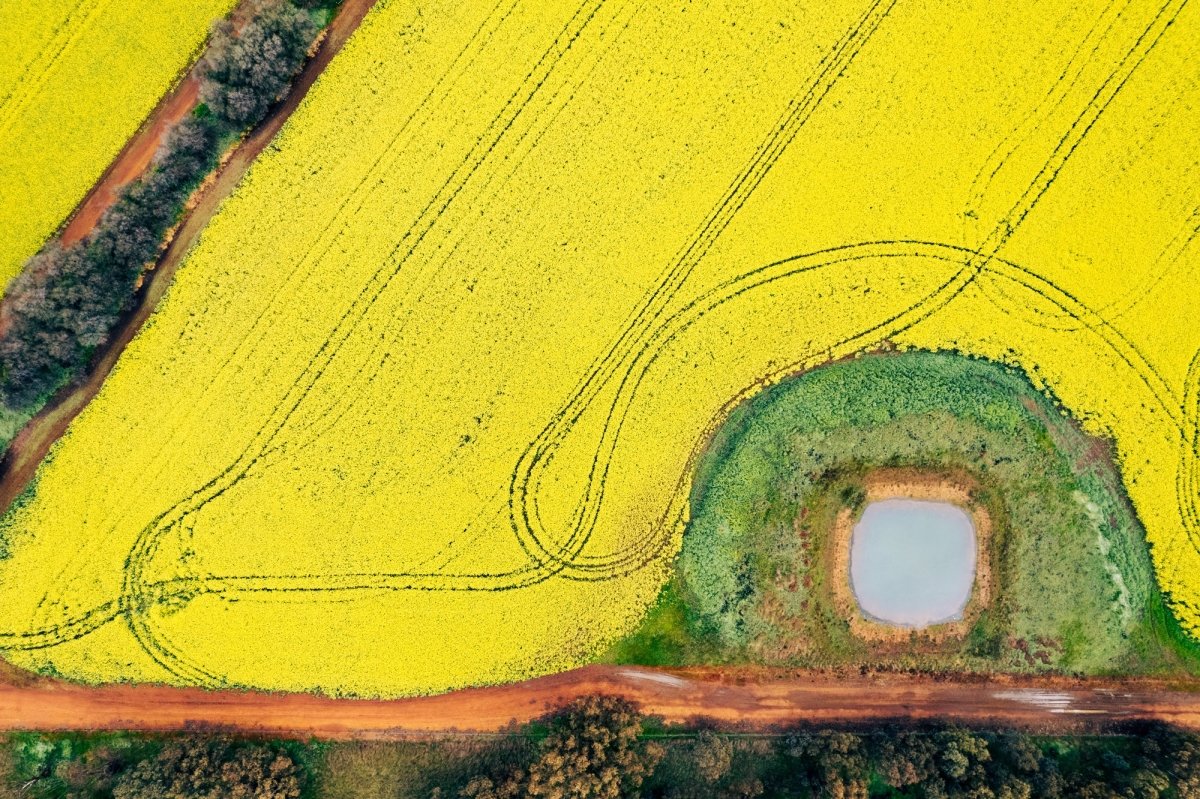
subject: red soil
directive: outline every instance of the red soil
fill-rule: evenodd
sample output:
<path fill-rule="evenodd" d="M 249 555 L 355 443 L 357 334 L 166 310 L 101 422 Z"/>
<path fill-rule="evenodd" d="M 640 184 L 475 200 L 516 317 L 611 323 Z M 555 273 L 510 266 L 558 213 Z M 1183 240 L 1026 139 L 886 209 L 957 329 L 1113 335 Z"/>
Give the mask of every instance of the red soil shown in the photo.
<path fill-rule="evenodd" d="M 193 69 L 177 88 L 161 102 L 146 125 L 129 141 L 116 160 L 84 200 L 61 233 L 61 244 L 68 246 L 81 240 L 93 230 L 103 214 L 116 200 L 122 187 L 139 177 L 145 171 L 170 127 L 185 118 L 197 106 L 200 82 Z"/>
<path fill-rule="evenodd" d="M 594 666 L 512 685 L 463 690 L 437 696 L 387 701 L 334 699 L 303 694 L 275 694 L 125 685 L 90 688 L 41 679 L 24 686 L 0 686 L 0 729 L 57 730 L 67 729 L 164 731 L 203 728 L 232 729 L 243 733 L 308 738 L 396 738 L 452 732 L 495 732 L 514 720 L 524 722 L 574 698 L 597 692 L 622 695 L 641 704 L 644 711 L 678 722 L 706 716 L 728 725 L 764 729 L 789 723 L 840 724 L 896 719 L 940 719 L 982 726 L 1013 726 L 1049 731 L 1089 731 L 1136 719 L 1155 719 L 1200 730 L 1200 696 L 1159 681 L 1049 678 L 959 678 L 949 680 L 903 675 L 840 675 L 747 668 L 664 670 L 635 667 Z"/>

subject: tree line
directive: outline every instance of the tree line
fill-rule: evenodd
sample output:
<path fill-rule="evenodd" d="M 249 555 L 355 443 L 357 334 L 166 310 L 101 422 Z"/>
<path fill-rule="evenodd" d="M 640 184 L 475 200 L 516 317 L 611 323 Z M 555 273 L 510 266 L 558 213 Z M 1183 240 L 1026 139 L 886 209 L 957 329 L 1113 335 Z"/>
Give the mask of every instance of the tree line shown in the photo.
<path fill-rule="evenodd" d="M 708 730 L 679 738 L 643 716 L 625 699 L 593 696 L 570 705 L 550 721 L 545 739 L 519 762 L 502 762 L 481 773 L 460 775 L 458 788 L 433 786 L 430 799 L 620 799 L 627 796 L 655 799 L 754 799 L 758 797 L 795 797 L 799 799 L 1176 799 L 1200 799 L 1200 738 L 1159 725 L 1147 725 L 1132 735 L 1065 738 L 1041 737 L 1019 732 L 982 732 L 950 727 L 877 727 L 868 731 L 798 730 L 774 736 L 731 735 Z"/>
<path fill-rule="evenodd" d="M 666 726 L 623 699 L 600 695 L 583 698 L 489 743 L 464 740 L 459 748 L 426 742 L 439 757 L 411 760 L 413 773 L 402 776 L 404 786 L 372 782 L 373 769 L 356 785 L 365 795 L 416 796 L 441 799 L 754 799 L 761 796 L 806 799 L 1197 799 L 1200 795 L 1200 737 L 1161 725 L 1145 724 L 1119 735 L 1050 737 L 1012 731 L 976 731 L 945 726 L 878 726 L 861 730 L 791 730 L 765 736 Z M 198 732 L 170 737 L 16 735 L 0 751 L 12 760 L 0 794 L 45 799 L 314 799 L 322 797 L 322 744 L 248 740 Z"/>
<path fill-rule="evenodd" d="M 251 6 L 250 18 L 238 29 L 227 19 L 217 26 L 200 66 L 202 104 L 168 133 L 144 176 L 127 185 L 90 234 L 71 247 L 52 242 L 29 261 L 20 275 L 13 280 L 4 299 L 7 323 L 0 337 L 0 400 L 10 411 L 33 411 L 53 393 L 82 374 L 96 349 L 107 341 L 124 313 L 130 309 L 143 271 L 156 260 L 168 230 L 179 220 L 188 196 L 215 167 L 221 149 L 236 136 L 261 122 L 271 107 L 282 98 L 304 62 L 318 29 L 308 8 L 322 3 L 311 0 L 269 0 Z"/>

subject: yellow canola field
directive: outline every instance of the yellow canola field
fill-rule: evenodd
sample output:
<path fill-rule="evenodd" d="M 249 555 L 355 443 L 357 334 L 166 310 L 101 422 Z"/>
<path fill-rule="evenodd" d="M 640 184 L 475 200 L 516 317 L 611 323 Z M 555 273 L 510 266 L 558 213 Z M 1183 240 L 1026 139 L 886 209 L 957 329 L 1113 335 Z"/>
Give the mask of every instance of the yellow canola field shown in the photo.
<path fill-rule="evenodd" d="M 233 7 L 235 0 L 4 0 L 5 25 L 0 26 L 0 291 L 56 230 L 87 193 L 202 47 L 212 23 Z"/>
<path fill-rule="evenodd" d="M 994 2 L 652 3 L 499 0 L 498 4 L 396 1 L 378 5 L 203 237 L 156 314 L 38 473 L 35 492 L 4 520 L 9 558 L 0 562 L 0 645 L 15 663 L 87 680 L 142 680 L 394 696 L 525 677 L 579 665 L 635 626 L 663 582 L 679 544 L 694 459 L 732 404 L 792 372 L 884 342 L 957 350 L 1024 365 L 1094 429 L 1113 434 L 1164 585 L 1186 625 L 1200 627 L 1196 436 L 1199 328 L 1190 313 L 1197 287 L 1199 80 L 1188 60 L 1200 42 L 1200 10 L 1183 2 L 1019 2 L 997 13 Z"/>

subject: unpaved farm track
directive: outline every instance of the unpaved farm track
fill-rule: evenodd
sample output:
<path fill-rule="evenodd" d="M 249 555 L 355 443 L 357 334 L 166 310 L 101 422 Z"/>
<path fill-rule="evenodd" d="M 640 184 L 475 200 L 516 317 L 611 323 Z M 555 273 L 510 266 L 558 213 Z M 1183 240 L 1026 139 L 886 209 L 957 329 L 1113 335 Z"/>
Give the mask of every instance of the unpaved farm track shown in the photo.
<path fill-rule="evenodd" d="M 129 142 L 75 211 L 63 229 L 60 238 L 62 245 L 71 246 L 92 232 L 106 210 L 116 202 L 123 187 L 141 175 L 151 163 L 156 152 L 170 128 L 190 114 L 198 103 L 200 83 L 196 67 L 193 68 L 180 83 L 159 105 L 148 121 Z"/>
<path fill-rule="evenodd" d="M 1200 694 L 1161 681 L 1040 678 L 939 679 L 898 675 L 852 676 L 750 669 L 661 670 L 635 667 L 593 666 L 518 684 L 463 690 L 442 695 L 389 701 L 332 699 L 302 694 L 273 694 L 143 686 L 84 687 L 39 678 L 24 686 L 0 686 L 0 730 L 132 730 L 157 732 L 207 728 L 231 730 L 247 734 L 335 739 L 390 739 L 448 733 L 491 733 L 503 730 L 511 721 L 524 722 L 574 698 L 598 692 L 621 695 L 639 703 L 644 711 L 678 723 L 703 716 L 743 728 L 767 729 L 792 723 L 855 724 L 877 721 L 939 719 L 977 726 L 1018 727 L 1060 732 L 1101 730 L 1136 720 L 1156 720 L 1200 730 Z"/>
<path fill-rule="evenodd" d="M 132 311 L 128 313 L 110 340 L 97 355 L 84 382 L 65 389 L 20 431 L 0 462 L 0 512 L 4 511 L 28 484 L 46 453 L 86 404 L 94 397 L 126 346 L 149 317 L 167 289 L 176 270 L 222 202 L 231 194 L 256 157 L 268 146 L 334 56 L 339 52 L 377 0 L 344 0 L 328 26 L 318 50 L 298 76 L 283 103 L 239 145 L 195 199 L 170 244 L 144 282 Z M 136 176 L 125 174 L 139 162 L 145 169 L 170 118 L 180 118 L 190 112 L 197 87 L 189 88 L 196 80 L 191 74 L 160 107 L 149 123 L 127 147 L 117 163 L 132 159 L 124 168 L 114 165 L 90 195 L 63 234 L 79 238 L 87 234 L 122 184 Z"/>

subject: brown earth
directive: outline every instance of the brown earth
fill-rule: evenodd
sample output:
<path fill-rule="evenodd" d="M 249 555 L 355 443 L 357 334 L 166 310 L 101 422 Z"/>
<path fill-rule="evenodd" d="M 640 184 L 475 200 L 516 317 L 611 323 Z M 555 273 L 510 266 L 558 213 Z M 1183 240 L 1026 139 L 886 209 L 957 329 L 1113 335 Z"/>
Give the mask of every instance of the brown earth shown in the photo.
<path fill-rule="evenodd" d="M 248 734 L 325 739 L 389 739 L 457 732 L 498 732 L 512 721 L 524 722 L 576 697 L 598 692 L 621 695 L 639 703 L 644 711 L 677 723 L 703 717 L 737 727 L 764 729 L 793 723 L 852 724 L 898 719 L 938 719 L 978 726 L 1009 726 L 1060 732 L 1101 730 L 1134 720 L 1152 719 L 1200 730 L 1200 694 L 1163 681 L 1049 678 L 940 678 L 890 674 L 867 675 L 777 671 L 751 668 L 662 670 L 638 667 L 594 666 L 511 685 L 463 690 L 437 696 L 385 701 L 324 698 L 305 694 L 274 694 L 144 686 L 83 687 L 40 678 L 25 686 L 0 686 L 0 730 L 108 730 L 171 731 L 197 729 L 226 729 Z"/>
<path fill-rule="evenodd" d="M 287 98 L 225 158 L 221 166 L 190 201 L 188 210 L 154 269 L 146 274 L 132 311 L 128 313 L 113 336 L 98 353 L 83 383 L 66 388 L 31 419 L 14 439 L 0 464 L 0 513 L 25 489 L 52 444 L 64 433 L 70 423 L 99 390 L 120 354 L 161 300 L 176 270 L 222 202 L 231 194 L 255 158 L 266 148 L 306 95 L 317 78 L 357 28 L 376 0 L 345 0 L 324 33 L 316 52 L 296 79 Z M 172 115 L 181 111 L 175 104 L 184 102 L 188 78 L 155 113 L 134 142 L 158 129 L 159 114 Z M 144 157 L 147 165 L 158 144 L 149 140 L 128 146 L 118 161 L 129 157 L 131 166 Z M 98 186 L 84 203 L 119 188 L 120 183 L 111 183 L 107 189 Z M 101 183 L 116 181 L 124 170 L 112 167 Z M 81 236 L 91 231 L 84 221 L 74 233 Z M 83 208 L 75 219 L 83 219 Z M 100 209 L 91 223 L 99 219 Z M 96 199 L 99 208 L 104 200 Z"/>
<path fill-rule="evenodd" d="M 198 101 L 200 82 L 193 69 L 176 88 L 161 102 L 148 122 L 127 144 L 118 157 L 87 196 L 63 229 L 60 238 L 62 245 L 68 246 L 81 240 L 93 230 L 103 214 L 118 198 L 121 188 L 140 176 L 147 168 L 168 130 L 191 113 Z"/>

